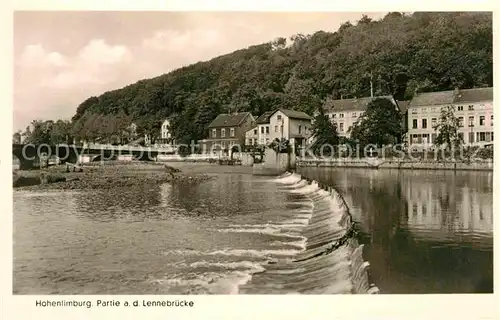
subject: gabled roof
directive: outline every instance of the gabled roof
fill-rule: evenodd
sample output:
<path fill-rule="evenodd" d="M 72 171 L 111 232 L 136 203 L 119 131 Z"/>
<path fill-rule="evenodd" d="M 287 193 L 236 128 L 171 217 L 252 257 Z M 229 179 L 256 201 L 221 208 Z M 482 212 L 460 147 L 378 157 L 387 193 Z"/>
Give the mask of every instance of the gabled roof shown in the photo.
<path fill-rule="evenodd" d="M 225 127 L 231 127 L 238 126 L 245 120 L 247 116 L 251 116 L 252 115 L 248 112 L 240 112 L 242 113 L 226 114 L 220 114 L 212 121 L 208 127 L 208 128 Z"/>
<path fill-rule="evenodd" d="M 492 86 L 487 88 L 459 89 L 436 92 L 418 93 L 411 101 L 409 107 L 422 107 L 436 105 L 445 105 L 480 102 L 485 101 L 493 101 L 493 90 Z"/>
<path fill-rule="evenodd" d="M 384 98 L 390 100 L 394 105 L 398 106 L 398 103 L 394 100 L 393 96 L 388 95 L 386 96 L 382 96 L 368 97 L 349 99 L 337 99 L 335 100 L 328 97 L 323 106 L 325 112 L 340 111 L 365 111 L 369 103 L 376 99 Z"/>
<path fill-rule="evenodd" d="M 279 109 L 272 112 L 271 116 L 277 112 L 279 111 L 286 115 L 288 118 L 295 119 L 300 119 L 311 120 L 312 118 L 312 117 L 301 111 L 298 111 L 286 109 Z"/>
<path fill-rule="evenodd" d="M 487 88 L 483 88 L 465 89 L 459 90 L 455 98 L 454 103 L 466 103 L 470 102 L 472 103 L 476 102 L 489 101 L 493 101 L 493 90 L 492 86 Z"/>
<path fill-rule="evenodd" d="M 453 89 L 448 91 L 434 92 L 418 93 L 414 96 L 409 105 L 409 108 L 414 107 L 440 105 L 452 104 L 454 100 L 454 93 Z"/>
<path fill-rule="evenodd" d="M 259 124 L 268 124 L 270 120 L 269 119 L 272 114 L 273 114 L 273 111 L 269 111 L 265 112 L 260 116 L 256 119 L 256 123 Z"/>

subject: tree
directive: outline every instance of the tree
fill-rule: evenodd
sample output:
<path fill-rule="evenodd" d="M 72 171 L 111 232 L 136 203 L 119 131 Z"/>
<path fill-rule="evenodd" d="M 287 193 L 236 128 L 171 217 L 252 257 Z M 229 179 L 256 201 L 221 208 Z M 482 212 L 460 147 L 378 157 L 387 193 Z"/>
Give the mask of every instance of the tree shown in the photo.
<path fill-rule="evenodd" d="M 445 144 L 445 148 L 448 150 L 455 147 L 459 147 L 463 141 L 459 138 L 458 132 L 460 127 L 460 123 L 459 119 L 455 115 L 455 110 L 454 106 L 450 106 L 442 107 L 440 116 L 439 120 L 433 128 L 437 132 L 437 136 L 434 143 L 441 146 Z"/>
<path fill-rule="evenodd" d="M 366 110 L 358 119 L 350 130 L 351 138 L 363 146 L 370 144 L 374 144 L 380 147 L 384 145 L 392 144 L 400 142 L 403 134 L 402 121 L 402 115 L 396 107 L 390 100 L 383 98 L 376 98 L 369 103 Z"/>
<path fill-rule="evenodd" d="M 22 133 L 20 130 L 18 131 L 13 134 L 12 141 L 13 144 L 21 144 L 22 140 Z"/>
<path fill-rule="evenodd" d="M 314 119 L 312 127 L 312 131 L 314 142 L 312 149 L 315 154 L 318 154 L 318 152 L 323 153 L 323 155 L 327 155 L 335 151 L 335 149 L 339 143 L 339 138 L 336 126 L 336 124 L 330 121 L 328 117 L 324 113 L 323 107 L 320 106 L 318 109 L 318 113 Z"/>

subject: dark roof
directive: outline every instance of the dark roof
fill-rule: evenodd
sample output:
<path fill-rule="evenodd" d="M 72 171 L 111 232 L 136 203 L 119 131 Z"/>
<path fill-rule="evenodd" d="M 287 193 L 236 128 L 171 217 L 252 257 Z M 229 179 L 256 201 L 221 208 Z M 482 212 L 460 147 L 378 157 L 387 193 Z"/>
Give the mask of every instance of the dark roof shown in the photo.
<path fill-rule="evenodd" d="M 399 107 L 402 114 L 405 114 L 407 112 L 410 101 L 397 101 Z"/>
<path fill-rule="evenodd" d="M 434 105 L 446 105 L 466 103 L 471 103 L 485 101 L 493 101 L 493 90 L 492 86 L 487 88 L 459 89 L 438 92 L 418 93 L 413 99 L 410 103 L 409 107 L 422 107 Z"/>
<path fill-rule="evenodd" d="M 260 116 L 256 119 L 256 123 L 259 124 L 265 124 L 269 123 L 270 119 L 269 121 L 270 116 L 273 114 L 273 111 L 267 111 L 269 112 L 265 112 Z"/>
<path fill-rule="evenodd" d="M 493 101 L 493 90 L 492 86 L 487 88 L 462 89 L 461 89 L 455 97 L 454 103 L 461 103 L 489 101 Z"/>
<path fill-rule="evenodd" d="M 376 99 L 382 98 L 389 99 L 393 104 L 397 105 L 397 103 L 392 96 L 378 96 L 374 97 L 368 97 L 349 99 L 339 99 L 335 100 L 328 97 L 323 107 L 325 111 L 356 111 L 362 111 L 366 110 L 368 104 L 372 101 Z"/>
<path fill-rule="evenodd" d="M 301 111 L 298 111 L 286 109 L 279 109 L 275 111 L 271 113 L 271 115 L 279 111 L 286 115 L 289 118 L 296 119 L 300 119 L 311 120 L 312 118 L 312 117 Z"/>
<path fill-rule="evenodd" d="M 409 107 L 417 107 L 424 106 L 441 105 L 452 104 L 454 100 L 454 93 L 453 89 L 448 91 L 434 92 L 421 93 L 417 93 L 410 102 Z"/>
<path fill-rule="evenodd" d="M 208 128 L 223 127 L 232 127 L 240 125 L 244 120 L 247 116 L 251 116 L 249 112 L 241 112 L 243 113 L 225 114 L 220 114 L 212 121 L 208 127 Z"/>

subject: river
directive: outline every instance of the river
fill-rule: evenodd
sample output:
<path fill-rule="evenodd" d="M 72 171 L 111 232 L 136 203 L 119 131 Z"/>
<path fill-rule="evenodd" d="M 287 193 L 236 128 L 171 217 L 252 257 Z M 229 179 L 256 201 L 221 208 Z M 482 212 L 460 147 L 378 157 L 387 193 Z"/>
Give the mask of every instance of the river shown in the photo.
<path fill-rule="evenodd" d="M 365 243 L 364 258 L 371 263 L 371 277 L 382 293 L 458 293 L 493 292 L 493 172 L 466 171 L 400 170 L 392 170 L 321 168 L 300 168 L 300 173 L 336 188 L 343 196 L 360 230 L 360 242 Z"/>
<path fill-rule="evenodd" d="M 332 209 L 339 205 L 316 186 L 310 186 L 296 176 L 281 179 L 253 176 L 243 170 L 232 173 L 228 169 L 217 173 L 217 178 L 200 184 L 186 185 L 165 184 L 144 189 L 132 189 L 47 192 L 14 191 L 14 256 L 13 293 L 18 294 L 174 294 L 287 293 L 321 294 L 352 293 L 352 265 L 353 257 L 361 253 L 355 248 L 341 248 L 332 254 L 298 263 L 293 260 L 307 255 L 342 235 L 342 214 Z M 363 258 L 371 263 L 370 279 L 383 293 L 474 292 L 491 284 L 492 262 L 492 175 L 488 173 L 418 173 L 405 172 L 322 169 L 304 169 L 309 177 L 315 177 L 337 188 L 344 198 L 360 230 L 359 240 L 363 245 Z M 219 166 L 200 166 L 197 170 L 221 170 Z M 369 288 L 366 279 L 360 287 Z"/>

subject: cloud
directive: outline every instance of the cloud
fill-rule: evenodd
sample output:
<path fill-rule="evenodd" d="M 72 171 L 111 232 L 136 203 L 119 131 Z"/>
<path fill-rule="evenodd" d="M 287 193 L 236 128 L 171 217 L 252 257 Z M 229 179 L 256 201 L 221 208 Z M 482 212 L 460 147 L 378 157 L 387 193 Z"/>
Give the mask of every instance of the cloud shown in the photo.
<path fill-rule="evenodd" d="M 130 51 L 127 47 L 119 45 L 113 46 L 108 44 L 102 39 L 95 39 L 90 41 L 88 45 L 83 48 L 80 52 L 78 57 L 81 61 L 86 63 L 107 64 L 111 64 L 130 61 L 132 59 L 132 55 Z"/>
<path fill-rule="evenodd" d="M 31 14 L 23 20 L 17 20 L 15 30 L 14 128 L 22 128 L 35 118 L 47 119 L 70 118 L 79 104 L 91 95 L 99 95 L 106 91 L 119 88 L 142 79 L 157 76 L 181 67 L 250 46 L 272 40 L 279 36 L 287 37 L 297 33 L 310 33 L 320 30 L 336 29 L 341 22 L 361 17 L 361 13 L 285 13 L 168 13 L 162 14 L 130 13 L 75 13 L 71 16 L 64 16 L 60 13 Z"/>

